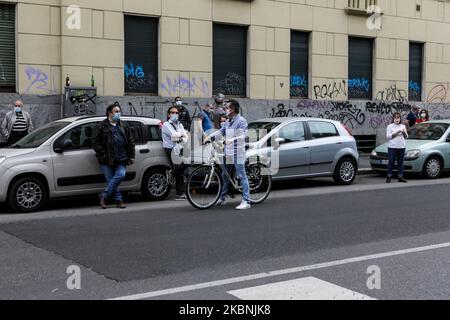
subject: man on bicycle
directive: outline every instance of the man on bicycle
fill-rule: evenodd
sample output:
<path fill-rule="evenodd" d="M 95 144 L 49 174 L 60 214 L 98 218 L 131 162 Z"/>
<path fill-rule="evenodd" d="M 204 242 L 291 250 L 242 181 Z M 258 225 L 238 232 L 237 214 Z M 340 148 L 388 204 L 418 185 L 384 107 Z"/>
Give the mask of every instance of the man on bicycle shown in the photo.
<path fill-rule="evenodd" d="M 230 174 L 233 167 L 236 169 L 237 177 L 242 187 L 243 195 L 243 199 L 240 205 L 236 209 L 241 210 L 250 209 L 250 188 L 245 168 L 246 156 L 246 152 L 245 148 L 248 125 L 246 119 L 240 115 L 240 106 L 238 101 L 231 99 L 228 103 L 225 109 L 226 113 L 230 121 L 225 123 L 218 132 L 211 136 L 216 137 L 220 132 L 225 139 L 225 144 L 223 170 L 222 176 L 223 180 L 223 186 L 220 198 L 217 204 L 221 205 L 225 203 L 225 198 L 228 192 L 229 182 L 225 172 L 226 169 Z"/>

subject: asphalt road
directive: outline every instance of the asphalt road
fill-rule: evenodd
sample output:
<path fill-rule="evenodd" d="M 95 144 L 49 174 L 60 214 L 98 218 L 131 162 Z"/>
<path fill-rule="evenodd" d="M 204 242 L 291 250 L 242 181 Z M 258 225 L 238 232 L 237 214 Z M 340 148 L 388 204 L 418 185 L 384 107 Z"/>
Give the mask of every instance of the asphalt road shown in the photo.
<path fill-rule="evenodd" d="M 448 206 L 450 178 L 433 181 L 413 179 L 407 184 L 393 183 L 387 184 L 377 175 L 358 176 L 354 186 L 336 186 L 328 179 L 305 180 L 279 185 L 267 201 L 244 212 L 233 210 L 240 200 L 236 199 L 227 206 L 204 211 L 194 209 L 186 202 L 168 201 L 152 204 L 136 200 L 125 211 L 114 208 L 103 210 L 97 208 L 95 198 L 83 204 L 70 203 L 71 209 L 65 211 L 63 203 L 54 203 L 48 211 L 30 215 L 0 215 L 0 251 L 2 255 L 0 266 L 0 299 L 107 299 L 139 294 L 129 298 L 174 299 L 236 299 L 255 298 L 255 292 L 273 299 L 278 287 L 288 286 L 310 281 L 314 287 L 332 285 L 376 299 L 450 299 L 450 223 Z M 73 265 L 81 267 L 81 290 L 68 290 L 66 267 Z M 368 288 L 369 266 L 379 267 L 381 275 L 381 288 Z M 303 296 L 297 292 L 293 296 Z"/>

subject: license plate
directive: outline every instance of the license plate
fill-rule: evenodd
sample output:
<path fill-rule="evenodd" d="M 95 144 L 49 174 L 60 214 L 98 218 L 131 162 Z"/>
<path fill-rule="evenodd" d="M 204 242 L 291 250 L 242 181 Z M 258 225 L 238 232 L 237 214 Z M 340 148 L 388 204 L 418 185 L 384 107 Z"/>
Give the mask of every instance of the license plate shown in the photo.
<path fill-rule="evenodd" d="M 388 165 L 388 160 L 376 160 L 376 162 L 374 163 L 381 165 Z"/>

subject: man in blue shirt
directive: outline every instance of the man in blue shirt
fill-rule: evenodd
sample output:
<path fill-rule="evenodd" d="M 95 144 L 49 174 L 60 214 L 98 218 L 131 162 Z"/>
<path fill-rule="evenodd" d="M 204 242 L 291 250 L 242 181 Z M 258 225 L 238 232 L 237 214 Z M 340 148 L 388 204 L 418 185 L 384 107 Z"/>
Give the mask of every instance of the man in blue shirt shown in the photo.
<path fill-rule="evenodd" d="M 206 133 L 210 130 L 213 129 L 213 124 L 210 118 L 209 114 L 209 110 L 210 106 L 208 105 L 206 105 L 203 109 L 198 115 L 197 118 L 201 120 L 202 125 L 202 129 L 204 133 Z"/>
<path fill-rule="evenodd" d="M 418 115 L 420 108 L 416 105 L 415 105 L 407 116 L 406 119 L 408 122 L 409 127 L 411 127 L 415 125 Z"/>

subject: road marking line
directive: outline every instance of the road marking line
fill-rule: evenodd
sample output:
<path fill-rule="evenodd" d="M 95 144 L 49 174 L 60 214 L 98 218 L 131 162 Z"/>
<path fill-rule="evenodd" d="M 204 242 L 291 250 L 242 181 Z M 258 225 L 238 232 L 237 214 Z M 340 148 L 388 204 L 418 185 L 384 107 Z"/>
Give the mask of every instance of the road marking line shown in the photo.
<path fill-rule="evenodd" d="M 444 248 L 450 247 L 450 242 L 438 244 L 386 252 L 333 261 L 304 266 L 296 267 L 268 272 L 213 281 L 161 290 L 138 294 L 131 295 L 110 299 L 111 300 L 137 300 L 179 293 L 220 286 L 253 280 L 268 278 L 276 276 L 290 274 L 342 265 L 378 259 L 388 257 L 420 252 Z"/>
<path fill-rule="evenodd" d="M 371 297 L 325 281 L 319 279 L 314 277 L 304 277 L 306 278 L 301 278 L 241 289 L 226 292 L 242 300 L 377 300 Z"/>

